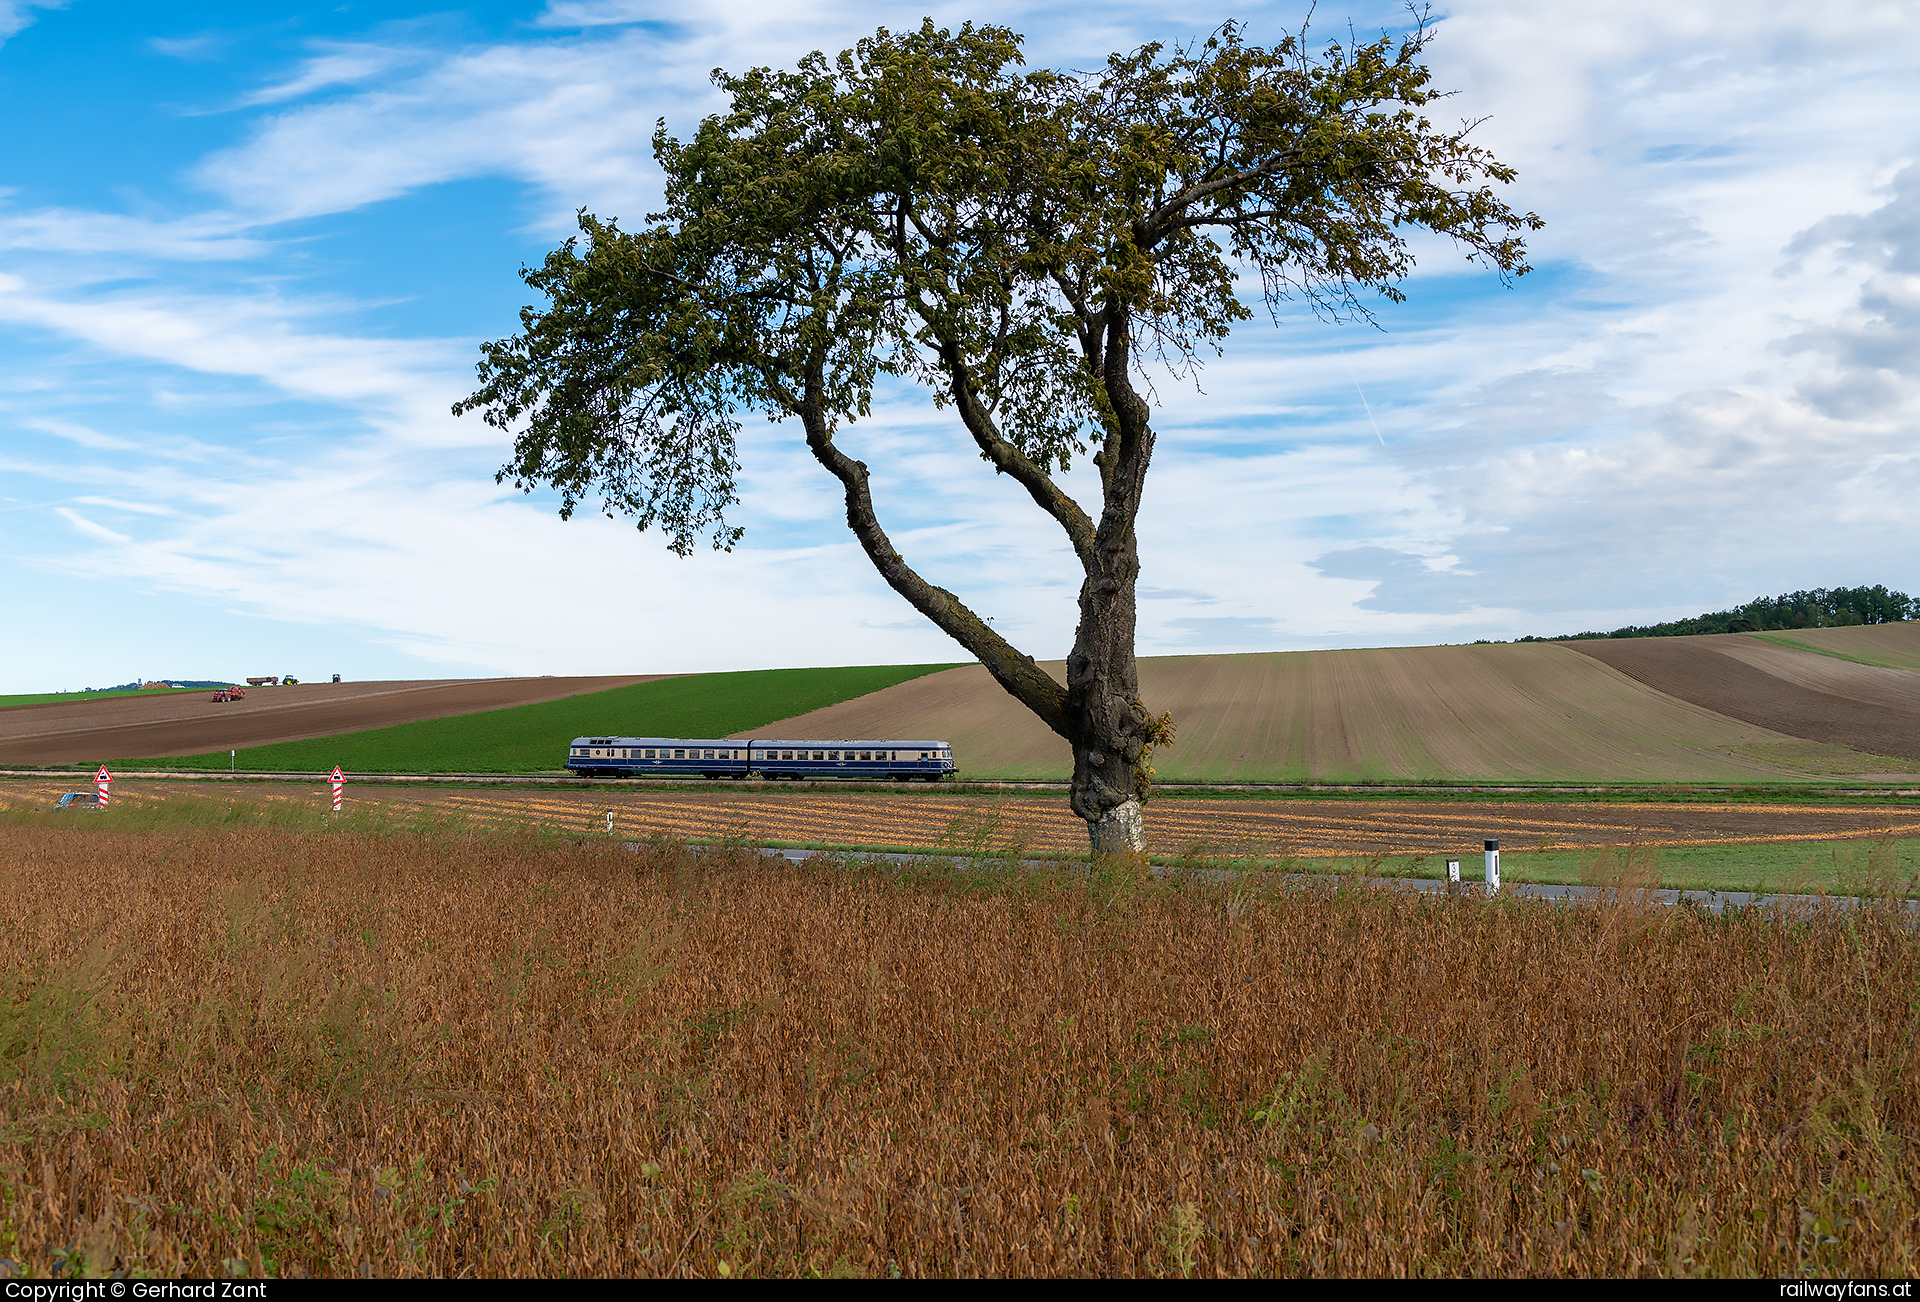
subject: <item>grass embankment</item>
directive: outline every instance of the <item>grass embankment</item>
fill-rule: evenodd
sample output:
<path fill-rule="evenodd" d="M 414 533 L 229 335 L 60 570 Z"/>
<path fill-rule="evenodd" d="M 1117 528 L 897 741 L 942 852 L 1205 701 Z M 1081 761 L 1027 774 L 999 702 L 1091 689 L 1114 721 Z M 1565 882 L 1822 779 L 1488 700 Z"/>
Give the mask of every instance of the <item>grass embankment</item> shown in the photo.
<path fill-rule="evenodd" d="M 1557 852 L 1544 855 L 1526 852 L 1502 853 L 1502 884 L 1576 885 L 1607 889 L 1700 891 L 1911 899 L 1920 896 L 1920 840 L 1875 842 L 1845 841 L 1786 845 L 1629 848 Z M 1305 874 L 1335 879 L 1344 877 L 1445 880 L 1446 857 L 1361 855 L 1250 861 L 1201 853 L 1147 855 L 1153 866 L 1246 874 Z M 861 854 L 948 854 L 970 861 L 1007 862 L 1007 855 L 993 850 L 880 844 L 847 846 L 805 841 L 766 841 L 766 848 Z M 1470 884 L 1484 880 L 1484 857 L 1462 857 L 1461 879 Z M 1028 853 L 1019 862 L 1084 861 L 1084 856 Z"/>
<path fill-rule="evenodd" d="M 0 820 L 0 871 L 10 922 L 0 933 L 0 1251 L 38 1274 L 281 1275 L 1607 1275 L 1911 1276 L 1920 1262 L 1920 1061 L 1920 937 L 1878 908 L 1801 920 L 1616 906 L 1573 909 L 1283 887 L 1272 881 L 1144 883 L 1136 873 L 908 876 L 823 860 L 795 869 L 736 847 L 709 853 L 369 826 L 185 828 L 160 836 Z"/>
<path fill-rule="evenodd" d="M 1608 884 L 1622 877 L 1642 886 L 1695 890 L 1913 897 L 1920 894 L 1920 839 L 1817 842 L 1762 842 L 1734 845 L 1631 847 L 1610 851 L 1565 851 L 1502 853 L 1502 882 L 1561 884 Z M 1478 880 L 1484 875 L 1484 858 L 1474 857 L 1462 861 L 1463 878 Z M 1444 865 L 1428 860 L 1419 876 L 1444 877 Z"/>
<path fill-rule="evenodd" d="M 535 772 L 564 768 L 570 739 L 584 734 L 719 737 L 867 694 L 952 666 L 920 665 L 768 670 L 692 675 L 654 681 L 552 701 L 300 741 L 240 749 L 232 760 L 226 751 L 189 756 L 115 761 L 115 768 L 238 769 L 261 772 L 327 772 L 337 764 L 349 773 L 416 772 Z"/>
<path fill-rule="evenodd" d="M 1920 621 L 1899 624 L 1774 631 L 1744 635 L 1760 640 L 1871 666 L 1920 670 Z"/>

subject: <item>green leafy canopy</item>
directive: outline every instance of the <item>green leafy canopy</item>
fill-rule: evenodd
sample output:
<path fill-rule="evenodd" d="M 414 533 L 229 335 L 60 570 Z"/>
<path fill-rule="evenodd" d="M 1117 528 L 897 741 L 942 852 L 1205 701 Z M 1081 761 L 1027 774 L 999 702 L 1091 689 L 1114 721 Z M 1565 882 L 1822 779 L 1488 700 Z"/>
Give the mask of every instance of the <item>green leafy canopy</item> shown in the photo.
<path fill-rule="evenodd" d="M 724 517 L 737 495 L 739 418 L 802 416 L 815 452 L 844 480 L 866 468 L 828 456 L 833 431 L 867 414 L 880 376 L 917 381 L 959 418 L 981 453 L 1061 523 L 1091 573 L 1097 526 L 1051 479 L 1091 448 L 1110 497 L 1132 386 L 1155 362 L 1184 372 L 1248 316 L 1253 283 L 1270 311 L 1295 298 L 1332 317 L 1366 316 L 1371 292 L 1397 301 L 1413 263 L 1406 233 L 1434 230 L 1504 276 L 1526 272 L 1521 232 L 1541 226 L 1494 195 L 1514 172 L 1468 140 L 1473 123 L 1441 130 L 1425 115 L 1439 98 L 1420 58 L 1432 34 L 1423 14 L 1406 33 L 1309 47 L 1306 30 L 1261 48 L 1231 22 L 1191 47 L 1146 45 L 1085 74 L 1024 68 L 1018 35 L 994 25 L 877 34 L 831 60 L 816 52 L 791 69 L 713 75 L 732 106 L 681 141 L 658 129 L 653 151 L 666 176 L 665 207 L 632 232 L 582 211 L 579 235 L 522 274 L 548 305 L 522 311 L 520 335 L 483 346 L 479 390 L 458 405 L 517 437 L 500 479 L 560 491 L 564 516 L 597 490 L 604 510 L 659 529 L 682 556 L 702 537 L 729 549 L 741 535 Z"/>

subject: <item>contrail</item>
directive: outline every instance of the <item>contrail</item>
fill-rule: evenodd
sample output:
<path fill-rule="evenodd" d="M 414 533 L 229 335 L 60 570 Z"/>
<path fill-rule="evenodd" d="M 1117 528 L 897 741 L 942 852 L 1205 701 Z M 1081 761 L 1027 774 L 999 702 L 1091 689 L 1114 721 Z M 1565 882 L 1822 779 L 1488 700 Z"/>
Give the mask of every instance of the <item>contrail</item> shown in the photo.
<path fill-rule="evenodd" d="M 1350 379 L 1354 384 L 1370 423 L 1382 448 L 1386 447 L 1384 439 L 1371 412 L 1370 406 L 1352 368 L 1350 355 L 1341 347 L 1349 372 Z"/>

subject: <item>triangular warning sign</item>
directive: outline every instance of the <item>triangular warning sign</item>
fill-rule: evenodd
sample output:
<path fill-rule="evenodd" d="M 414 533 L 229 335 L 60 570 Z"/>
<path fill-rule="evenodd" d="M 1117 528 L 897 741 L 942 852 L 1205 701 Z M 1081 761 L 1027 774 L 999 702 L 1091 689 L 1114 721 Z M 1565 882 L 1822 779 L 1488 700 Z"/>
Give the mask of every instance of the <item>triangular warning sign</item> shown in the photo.
<path fill-rule="evenodd" d="M 99 769 L 96 775 L 96 781 L 111 781 L 111 776 L 107 767 L 103 764 Z"/>
<path fill-rule="evenodd" d="M 330 777 L 330 781 L 338 783 L 344 780 L 340 767 L 336 765 L 332 771 Z"/>

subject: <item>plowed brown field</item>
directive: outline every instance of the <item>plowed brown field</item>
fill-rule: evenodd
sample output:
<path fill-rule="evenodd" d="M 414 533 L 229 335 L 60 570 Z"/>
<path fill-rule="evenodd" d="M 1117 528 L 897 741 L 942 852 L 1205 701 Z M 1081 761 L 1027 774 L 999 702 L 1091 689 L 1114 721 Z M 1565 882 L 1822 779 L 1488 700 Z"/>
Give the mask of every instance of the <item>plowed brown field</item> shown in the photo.
<path fill-rule="evenodd" d="M 1177 744 L 1153 757 L 1162 781 L 1556 780 L 1561 781 L 1775 781 L 1839 772 L 1874 773 L 1904 767 L 1833 745 L 1824 735 L 1771 730 L 1673 695 L 1557 644 L 1520 644 L 1148 658 L 1139 661 L 1142 697 L 1151 711 L 1171 710 L 1180 730 Z M 975 665 L 934 675 L 766 727 L 761 735 L 836 737 L 937 737 L 952 740 L 963 777 L 1063 779 L 1072 769 L 1068 748 Z M 1846 670 L 1899 675 L 1808 653 L 1803 658 Z M 1793 658 L 1801 653 L 1756 642 L 1752 645 Z M 1064 682 L 1061 662 L 1044 665 Z M 1801 740 L 1818 735 L 1825 747 Z"/>
<path fill-rule="evenodd" d="M 1731 845 L 1920 836 L 1920 810 L 1904 806 L 1827 808 L 1786 805 L 1715 804 L 1362 801 L 1166 801 L 1148 807 L 1148 835 L 1154 852 L 1314 857 L 1362 854 L 1459 854 L 1477 851 L 1483 838 L 1498 837 L 1508 850 L 1568 849 L 1609 846 Z M 1085 826 L 1057 799 L 915 795 L 718 792 L 647 793 L 626 789 L 483 793 L 441 790 L 414 792 L 349 784 L 349 799 L 355 809 L 374 804 L 397 813 L 444 811 L 483 823 L 527 822 L 572 831 L 604 831 L 608 809 L 620 834 L 837 846 L 1081 853 L 1087 844 Z M 308 804 L 319 814 L 331 800 L 328 786 L 239 785 L 197 790 L 162 781 L 121 780 L 114 783 L 114 800 L 139 804 L 171 798 L 212 796 Z M 17 782 L 0 786 L 0 807 L 47 807 L 63 788 L 53 783 Z"/>
<path fill-rule="evenodd" d="M 1741 635 L 1581 641 L 1567 645 L 1661 692 L 1734 719 L 1785 734 L 1885 755 L 1920 760 L 1920 673 L 1911 670 L 1858 664 Z"/>
<path fill-rule="evenodd" d="M 241 702 L 213 703 L 213 691 L 101 698 L 0 708 L 0 764 L 50 765 L 89 761 L 104 755 L 132 758 L 191 754 L 292 741 L 546 701 L 648 681 L 665 675 L 390 681 L 252 688 Z"/>

